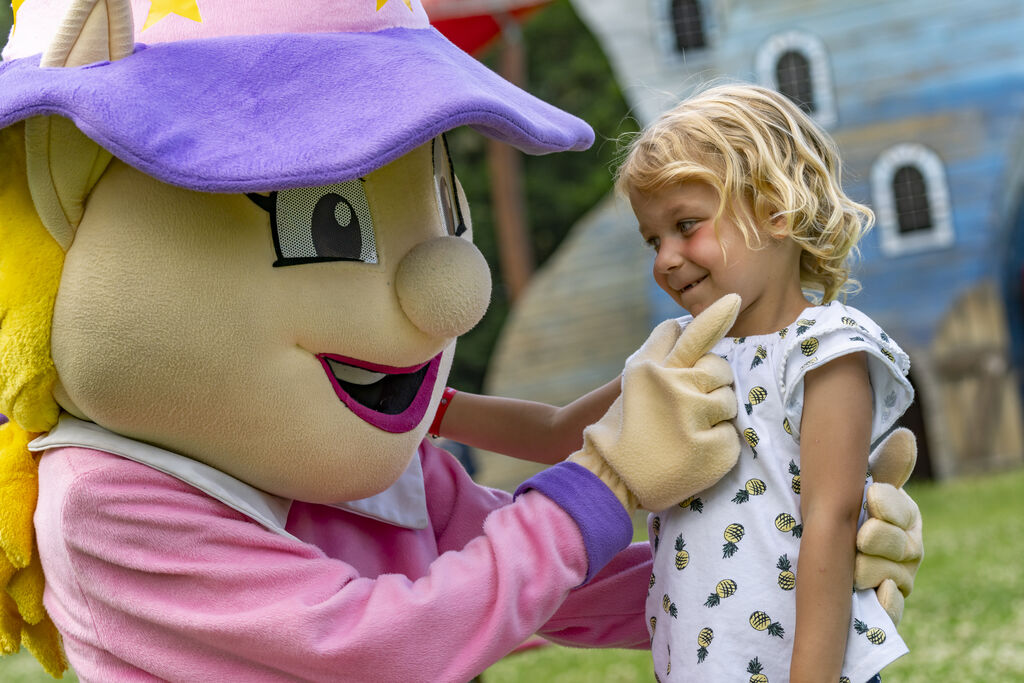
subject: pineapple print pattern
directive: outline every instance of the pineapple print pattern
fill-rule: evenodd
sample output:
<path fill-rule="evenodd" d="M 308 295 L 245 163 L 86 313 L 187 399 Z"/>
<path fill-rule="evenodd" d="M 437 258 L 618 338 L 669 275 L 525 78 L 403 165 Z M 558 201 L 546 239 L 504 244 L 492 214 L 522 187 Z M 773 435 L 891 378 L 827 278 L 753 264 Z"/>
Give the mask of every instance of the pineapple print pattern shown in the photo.
<path fill-rule="evenodd" d="M 698 662 L 704 662 L 709 652 L 708 648 L 713 640 L 714 634 L 712 628 L 705 627 L 700 630 L 697 638 L 697 642 L 699 647 L 697 652 L 698 658 Z"/>
<path fill-rule="evenodd" d="M 738 544 L 742 539 L 745 533 L 743 525 L 737 523 L 733 523 L 728 525 L 723 533 L 726 543 L 722 546 L 723 558 L 728 558 L 733 556 L 738 550 Z"/>
<path fill-rule="evenodd" d="M 802 524 L 798 524 L 794 516 L 786 512 L 778 514 L 775 518 L 774 523 L 777 530 L 784 533 L 789 532 L 796 538 L 800 538 L 802 534 Z"/>
<path fill-rule="evenodd" d="M 864 636 L 872 645 L 880 645 L 884 643 L 886 639 L 886 635 L 885 631 L 877 627 L 868 627 L 862 620 L 854 619 L 854 628 L 857 633 Z"/>
<path fill-rule="evenodd" d="M 678 616 L 678 609 L 675 603 L 673 602 L 668 594 L 664 594 L 662 602 L 664 612 L 675 618 Z"/>
<path fill-rule="evenodd" d="M 722 579 L 716 586 L 715 592 L 711 593 L 704 604 L 706 608 L 716 607 L 720 604 L 721 600 L 729 597 L 735 594 L 738 588 L 736 581 L 729 579 Z"/>
<path fill-rule="evenodd" d="M 697 513 L 703 512 L 703 502 L 701 498 L 695 496 L 691 496 L 678 504 L 680 508 L 685 508 Z"/>
<path fill-rule="evenodd" d="M 756 496 L 763 495 L 766 491 L 766 486 L 765 482 L 757 478 L 752 478 L 745 483 L 744 488 L 740 489 L 731 501 L 738 504 L 746 503 L 750 498 L 750 496 Z"/>
<path fill-rule="evenodd" d="M 675 568 L 680 571 L 686 568 L 689 562 L 689 553 L 685 549 L 685 542 L 681 533 L 676 539 L 675 544 L 676 553 L 675 558 Z"/>
<path fill-rule="evenodd" d="M 725 359 L 734 371 L 741 407 L 735 420 L 745 454 L 717 485 L 651 517 L 650 536 L 654 549 L 663 541 L 667 547 L 657 550 L 649 583 L 646 618 L 650 631 L 654 670 L 659 680 L 747 680 L 757 683 L 788 680 L 788 648 L 792 648 L 792 626 L 795 620 L 796 571 L 802 527 L 799 514 L 801 485 L 799 450 L 802 391 L 792 390 L 803 373 L 835 357 L 837 348 L 872 349 L 874 363 L 886 365 L 895 376 L 903 355 L 891 340 L 884 342 L 870 318 L 839 304 L 806 309 L 798 321 L 778 333 L 723 340 L 711 351 Z M 848 660 L 870 656 L 874 673 L 898 656 L 903 643 L 875 602 L 870 607 L 862 604 L 875 598 L 854 592 Z M 875 364 L 872 377 L 876 405 L 897 414 L 907 406 L 907 396 L 893 380 L 875 387 Z M 882 352 L 884 347 L 897 359 L 895 364 Z M 842 673 L 859 680 L 860 671 Z"/>
<path fill-rule="evenodd" d="M 777 622 L 772 621 L 771 617 L 763 611 L 758 610 L 752 613 L 749 618 L 750 625 L 754 630 L 759 631 L 766 632 L 771 635 L 779 638 L 783 638 L 785 633 L 784 627 Z"/>
<path fill-rule="evenodd" d="M 801 319 L 797 321 L 796 334 L 801 335 L 805 332 L 811 327 L 816 324 L 816 320 Z"/>
<path fill-rule="evenodd" d="M 757 656 L 748 663 L 746 671 L 750 674 L 749 683 L 770 683 L 768 677 L 763 673 L 763 667 L 760 663 Z"/>
<path fill-rule="evenodd" d="M 743 435 L 747 443 L 750 447 L 754 458 L 758 457 L 756 447 L 760 440 L 756 431 L 751 427 L 743 429 Z"/>
<path fill-rule="evenodd" d="M 800 494 L 801 490 L 800 469 L 796 464 L 794 460 L 790 460 L 788 470 L 792 477 L 790 481 L 790 487 L 795 494 Z"/>
<path fill-rule="evenodd" d="M 779 557 L 776 567 L 780 570 L 777 581 L 778 586 L 783 590 L 789 591 L 794 589 L 796 584 L 796 579 L 795 575 L 791 570 L 792 566 L 786 554 Z"/>
<path fill-rule="evenodd" d="M 766 388 L 762 386 L 754 386 L 748 393 L 748 403 L 745 404 L 746 412 L 749 416 L 753 411 L 754 406 L 763 403 L 768 397 L 768 392 Z"/>

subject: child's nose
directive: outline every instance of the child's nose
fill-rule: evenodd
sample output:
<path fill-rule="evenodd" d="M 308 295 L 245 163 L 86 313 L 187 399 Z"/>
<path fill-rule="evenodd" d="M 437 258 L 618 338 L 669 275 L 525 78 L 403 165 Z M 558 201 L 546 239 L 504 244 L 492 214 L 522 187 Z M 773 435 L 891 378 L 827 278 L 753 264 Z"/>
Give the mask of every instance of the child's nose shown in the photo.
<path fill-rule="evenodd" d="M 685 262 L 684 255 L 679 247 L 671 242 L 667 242 L 662 244 L 655 258 L 655 269 L 661 272 L 668 272 L 682 266 Z"/>

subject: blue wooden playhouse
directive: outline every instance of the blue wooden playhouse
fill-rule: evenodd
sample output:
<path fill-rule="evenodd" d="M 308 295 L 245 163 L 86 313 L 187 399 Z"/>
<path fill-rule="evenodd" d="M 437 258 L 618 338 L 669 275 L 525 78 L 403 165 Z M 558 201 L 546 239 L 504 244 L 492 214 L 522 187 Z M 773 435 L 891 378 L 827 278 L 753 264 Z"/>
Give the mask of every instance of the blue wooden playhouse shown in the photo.
<path fill-rule="evenodd" d="M 918 400 L 904 421 L 918 433 L 922 451 L 918 474 L 939 477 L 1019 465 L 1024 451 L 1018 379 L 1024 358 L 1024 4 L 1018 0 L 814 0 L 574 0 L 574 8 L 601 42 L 635 117 L 643 126 L 701 82 L 718 78 L 749 80 L 778 89 L 800 103 L 840 144 L 846 165 L 844 183 L 851 196 L 875 208 L 878 223 L 862 244 L 862 259 L 856 274 L 865 289 L 849 302 L 876 318 L 910 354 Z M 559 255 L 541 273 L 503 334 L 488 383 L 489 391 L 562 402 L 615 375 L 623 359 L 657 321 L 680 314 L 641 267 L 642 288 L 616 269 L 634 269 L 639 256 L 620 236 L 636 230 L 629 209 L 611 199 L 575 228 Z M 531 373 L 529 369 L 566 346 L 576 353 L 559 357 L 565 370 Z M 630 280 L 614 289 L 586 275 L 597 262 L 610 280 Z M 648 327 L 635 331 L 637 310 L 646 314 Z M 594 338 L 596 312 L 601 312 L 601 334 Z M 623 291 L 644 291 L 625 303 Z M 617 300 L 615 312 L 606 305 L 609 295 Z"/>

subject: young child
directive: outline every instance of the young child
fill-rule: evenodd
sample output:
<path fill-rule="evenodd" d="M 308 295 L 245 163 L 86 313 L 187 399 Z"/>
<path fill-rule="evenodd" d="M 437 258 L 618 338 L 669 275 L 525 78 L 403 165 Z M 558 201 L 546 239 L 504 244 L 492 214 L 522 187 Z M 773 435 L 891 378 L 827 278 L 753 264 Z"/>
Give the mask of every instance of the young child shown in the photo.
<path fill-rule="evenodd" d="M 736 467 L 713 487 L 677 507 L 651 515 L 649 532 L 655 560 L 646 604 L 655 670 L 658 680 L 866 681 L 908 651 L 872 590 L 853 591 L 854 556 L 870 445 L 892 426 L 912 400 L 907 356 L 871 319 L 835 299 L 852 288 L 848 260 L 873 218 L 869 209 L 850 200 L 841 189 L 840 161 L 834 142 L 783 95 L 751 85 L 722 85 L 697 93 L 661 117 L 634 140 L 618 173 L 617 188 L 628 195 L 645 241 L 655 250 L 653 276 L 662 289 L 694 317 L 725 294 L 738 293 L 743 302 L 733 329 L 712 350 L 731 363 L 739 406 L 735 422 L 745 444 Z M 558 459 L 577 447 L 583 426 L 598 419 L 618 393 L 617 379 L 562 409 L 505 399 L 458 394 L 445 418 L 444 436 L 526 459 Z M 820 305 L 807 300 L 816 291 Z"/>

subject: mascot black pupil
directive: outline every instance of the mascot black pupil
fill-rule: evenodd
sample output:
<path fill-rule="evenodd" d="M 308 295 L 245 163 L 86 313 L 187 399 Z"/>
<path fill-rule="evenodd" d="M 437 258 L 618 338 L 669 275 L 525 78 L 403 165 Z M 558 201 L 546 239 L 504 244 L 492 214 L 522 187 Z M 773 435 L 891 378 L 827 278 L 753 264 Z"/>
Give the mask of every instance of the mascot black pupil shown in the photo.
<path fill-rule="evenodd" d="M 358 259 L 361 253 L 362 245 L 359 220 L 350 202 L 336 193 L 328 193 L 319 199 L 314 208 L 311 219 L 311 228 L 313 243 L 319 257 L 333 257 L 347 259 Z M 348 221 L 343 225 L 338 218 L 338 211 L 341 204 L 347 209 Z"/>

